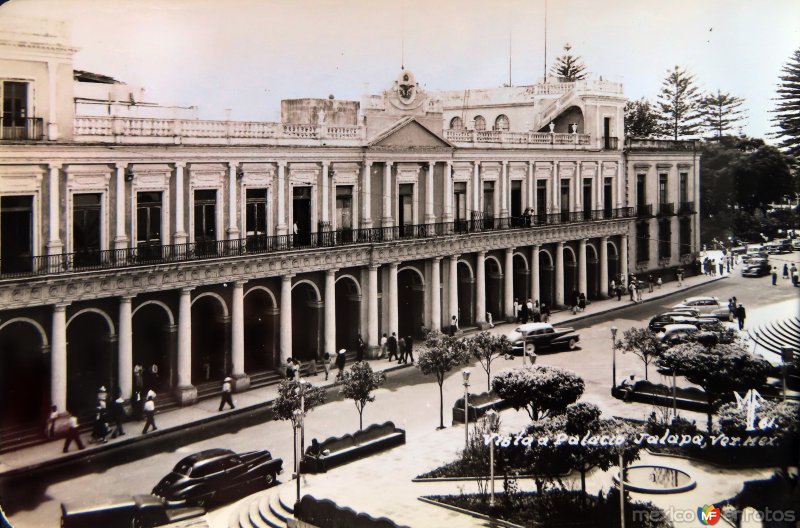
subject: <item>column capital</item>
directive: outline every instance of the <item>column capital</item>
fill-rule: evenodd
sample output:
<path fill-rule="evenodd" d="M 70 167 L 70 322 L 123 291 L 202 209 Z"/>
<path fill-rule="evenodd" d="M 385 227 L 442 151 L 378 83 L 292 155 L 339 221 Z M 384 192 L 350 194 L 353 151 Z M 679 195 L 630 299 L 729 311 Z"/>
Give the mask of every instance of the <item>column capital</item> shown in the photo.
<path fill-rule="evenodd" d="M 329 162 L 331 161 L 321 161 L 321 165 L 324 170 L 327 170 L 331 163 Z"/>
<path fill-rule="evenodd" d="M 284 283 L 287 282 L 291 282 L 292 278 L 296 275 L 292 274 L 287 274 L 282 276 L 282 280 Z"/>
<path fill-rule="evenodd" d="M 478 250 L 477 255 L 481 257 L 485 257 L 487 253 L 487 251 L 479 251 Z"/>
<path fill-rule="evenodd" d="M 59 312 L 64 312 L 66 309 L 70 304 L 71 303 L 58 303 L 54 305 L 53 304 L 54 311 Z"/>
<path fill-rule="evenodd" d="M 380 268 L 380 264 L 370 264 L 366 267 L 371 271 L 376 271 Z"/>
<path fill-rule="evenodd" d="M 457 261 L 460 256 L 460 254 L 456 254 L 458 255 L 449 255 L 448 258 L 452 261 Z"/>
<path fill-rule="evenodd" d="M 392 166 L 394 162 L 390 160 L 385 160 L 384 163 L 386 167 L 390 167 Z"/>
<path fill-rule="evenodd" d="M 505 252 L 508 254 L 513 252 L 516 248 L 514 247 L 509 247 L 511 248 L 506 248 Z"/>
<path fill-rule="evenodd" d="M 362 162 L 365 167 L 370 167 L 373 165 L 373 161 L 369 160 L 365 160 Z"/>
<path fill-rule="evenodd" d="M 181 295 L 191 295 L 191 294 L 194 289 L 194 287 L 183 287 L 185 288 L 181 288 Z"/>
<path fill-rule="evenodd" d="M 135 295 L 129 295 L 124 295 L 120 297 L 120 302 L 123 303 L 131 303 L 132 301 L 135 297 Z"/>
<path fill-rule="evenodd" d="M 535 250 L 539 251 L 541 248 L 542 244 L 534 244 L 533 246 Z"/>
<path fill-rule="evenodd" d="M 608 236 L 602 236 L 601 239 L 603 242 L 607 242 L 609 238 Z"/>
<path fill-rule="evenodd" d="M 280 168 L 284 168 L 287 166 L 287 162 L 284 160 L 277 160 L 276 163 L 279 169 Z"/>
<path fill-rule="evenodd" d="M 441 262 L 441 261 L 443 257 L 437 256 L 435 258 L 434 256 L 431 260 L 435 262 Z"/>
<path fill-rule="evenodd" d="M 228 163 L 229 169 L 234 169 L 241 163 L 238 161 L 234 160 L 230 160 L 226 162 Z"/>
<path fill-rule="evenodd" d="M 176 169 L 183 169 L 187 166 L 187 162 L 185 161 L 177 161 L 172 163 L 174 165 Z"/>
<path fill-rule="evenodd" d="M 130 164 L 127 162 L 115 162 L 114 165 L 116 170 L 123 170 L 127 168 Z"/>
<path fill-rule="evenodd" d="M 49 162 L 47 163 L 49 171 L 50 170 L 59 170 L 63 167 L 63 163 L 61 162 Z"/>
<path fill-rule="evenodd" d="M 338 272 L 338 268 L 333 268 L 335 269 L 330 269 L 326 270 L 326 275 L 331 276 L 336 276 L 334 275 Z"/>
<path fill-rule="evenodd" d="M 584 239 L 580 239 L 580 245 L 585 246 L 587 244 L 588 240 L 587 238 L 582 238 Z"/>
<path fill-rule="evenodd" d="M 473 164 L 475 167 L 479 167 L 481 163 L 481 161 L 479 160 L 473 160 Z"/>
<path fill-rule="evenodd" d="M 235 288 L 243 288 L 246 284 L 249 281 L 245 280 L 234 280 L 233 283 Z"/>
<path fill-rule="evenodd" d="M 390 264 L 389 262 L 390 269 L 395 270 L 399 267 L 399 263 L 395 262 L 391 262 Z"/>
<path fill-rule="evenodd" d="M 560 249 L 564 249 L 563 248 L 565 244 L 563 241 L 559 241 L 557 244 Z"/>

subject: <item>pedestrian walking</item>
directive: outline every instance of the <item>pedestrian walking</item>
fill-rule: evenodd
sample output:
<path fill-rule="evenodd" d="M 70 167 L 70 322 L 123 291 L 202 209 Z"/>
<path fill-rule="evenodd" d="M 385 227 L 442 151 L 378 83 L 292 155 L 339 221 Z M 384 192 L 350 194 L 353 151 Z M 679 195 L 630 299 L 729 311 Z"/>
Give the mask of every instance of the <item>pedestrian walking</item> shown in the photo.
<path fill-rule="evenodd" d="M 158 430 L 154 420 L 155 412 L 156 411 L 154 397 L 148 395 L 148 396 L 143 408 L 145 416 L 146 422 L 142 432 L 143 435 L 147 433 L 152 426 L 153 431 Z"/>
<path fill-rule="evenodd" d="M 456 315 L 451 316 L 450 333 L 451 336 L 455 336 L 458 331 L 458 319 Z"/>
<path fill-rule="evenodd" d="M 108 434 L 109 432 L 107 422 L 107 416 L 105 402 L 99 401 L 95 410 L 95 415 L 92 433 L 92 441 L 96 443 L 106 443 Z"/>
<path fill-rule="evenodd" d="M 67 453 L 72 442 L 74 441 L 78 447 L 79 450 L 83 450 L 85 447 L 81 440 L 79 431 L 77 418 L 74 416 L 70 416 L 66 433 L 65 441 L 62 452 Z"/>
<path fill-rule="evenodd" d="M 612 297 L 615 295 L 617 285 L 615 279 L 612 278 L 610 284 L 610 286 L 609 291 Z"/>
<path fill-rule="evenodd" d="M 388 360 L 391 361 L 393 357 L 399 360 L 398 348 L 398 344 L 395 331 L 387 340 Z"/>
<path fill-rule="evenodd" d="M 346 349 L 340 349 L 337 354 L 335 361 L 335 365 L 339 370 L 336 379 L 338 380 L 342 378 L 345 367 L 346 361 Z"/>
<path fill-rule="evenodd" d="M 490 328 L 494 328 L 493 319 L 491 312 L 487 311 L 486 314 L 486 321 L 488 325 Z"/>
<path fill-rule="evenodd" d="M 783 269 L 783 273 L 782 275 L 784 279 L 788 279 L 789 277 L 789 271 L 788 264 L 786 263 L 784 263 Z"/>
<path fill-rule="evenodd" d="M 656 282 L 657 288 L 660 290 L 663 284 L 661 276 L 658 276 Z"/>
<path fill-rule="evenodd" d="M 515 322 L 518 323 L 521 321 L 521 306 L 518 298 L 515 298 L 513 304 L 513 313 Z"/>
<path fill-rule="evenodd" d="M 735 314 L 736 318 L 738 322 L 738 327 L 740 331 L 744 328 L 744 324 L 746 317 L 746 311 L 743 305 L 740 303 L 736 309 Z"/>
<path fill-rule="evenodd" d="M 650 293 L 653 293 L 654 289 L 654 282 L 652 274 L 648 275 L 648 288 Z"/>
<path fill-rule="evenodd" d="M 799 279 L 797 270 L 795 269 L 792 273 L 792 283 L 794 287 L 798 287 Z"/>
<path fill-rule="evenodd" d="M 682 286 L 683 274 L 683 268 L 678 268 L 676 275 L 678 283 L 678 285 L 676 286 L 680 287 Z"/>
<path fill-rule="evenodd" d="M 110 417 L 114 424 L 114 429 L 111 435 L 112 439 L 126 434 L 123 428 L 123 422 L 126 417 L 124 406 L 124 401 L 121 390 L 117 388 L 117 398 L 111 403 L 110 412 Z"/>
<path fill-rule="evenodd" d="M 406 336 L 406 353 L 407 359 L 409 359 L 413 365 L 414 361 L 413 352 L 413 341 L 411 335 L 407 335 L 409 336 Z"/>
<path fill-rule="evenodd" d="M 380 343 L 381 349 L 380 358 L 382 358 L 386 356 L 388 352 L 387 348 L 388 338 L 386 333 L 384 333 L 381 338 Z"/>
<path fill-rule="evenodd" d="M 144 391 L 144 378 L 143 376 L 144 370 L 141 364 L 136 364 L 133 369 L 134 379 L 134 390 L 140 392 L 140 393 Z"/>
<path fill-rule="evenodd" d="M 546 322 L 545 323 L 549 322 L 550 315 L 550 311 L 549 307 L 546 303 L 542 302 L 541 306 L 542 322 Z"/>
<path fill-rule="evenodd" d="M 635 302 L 635 292 L 636 288 L 635 283 L 631 281 L 629 284 L 628 288 L 630 297 L 630 301 Z"/>
<path fill-rule="evenodd" d="M 398 341 L 399 355 L 398 364 L 406 363 L 406 345 L 404 337 L 400 337 Z"/>
<path fill-rule="evenodd" d="M 623 292 L 621 284 L 616 287 L 616 292 L 617 300 L 620 301 L 621 301 L 622 293 Z"/>
<path fill-rule="evenodd" d="M 538 300 L 537 299 L 534 303 L 534 308 L 532 316 L 533 322 L 541 322 L 541 309 L 540 304 Z M 527 322 L 527 319 L 524 321 Z M 526 309 L 527 311 L 527 306 Z"/>
<path fill-rule="evenodd" d="M 718 264 L 719 274 L 721 277 L 724 273 L 724 265 L 722 260 L 720 260 Z"/>
<path fill-rule="evenodd" d="M 55 425 L 59 414 L 56 405 L 51 406 L 51 411 L 47 420 L 45 431 L 47 438 L 51 440 L 55 438 Z"/>
<path fill-rule="evenodd" d="M 586 297 L 585 295 L 582 291 L 579 296 L 579 301 L 578 305 L 581 312 L 584 312 L 586 308 Z"/>
<path fill-rule="evenodd" d="M 231 377 L 226 377 L 223 382 L 222 388 L 221 399 L 218 410 L 218 412 L 221 412 L 226 404 L 230 406 L 231 409 L 235 409 L 235 407 L 232 398 L 232 389 L 231 382 L 233 381 Z"/>
<path fill-rule="evenodd" d="M 637 302 L 641 302 L 642 300 L 642 293 L 644 286 L 645 285 L 641 282 L 637 281 L 635 285 L 636 298 Z"/>
<path fill-rule="evenodd" d="M 328 351 L 323 354 L 323 366 L 325 373 L 325 381 L 329 380 L 329 376 L 331 365 L 330 366 L 331 360 L 331 355 Z"/>
<path fill-rule="evenodd" d="M 771 273 L 772 281 L 772 285 L 775 286 L 776 286 L 777 280 L 777 268 L 775 267 L 773 267 Z"/>
<path fill-rule="evenodd" d="M 362 334 L 358 334 L 356 342 L 356 361 L 363 361 L 366 349 L 366 345 L 361 335 Z M 327 379 L 327 371 L 326 373 L 326 381 Z"/>

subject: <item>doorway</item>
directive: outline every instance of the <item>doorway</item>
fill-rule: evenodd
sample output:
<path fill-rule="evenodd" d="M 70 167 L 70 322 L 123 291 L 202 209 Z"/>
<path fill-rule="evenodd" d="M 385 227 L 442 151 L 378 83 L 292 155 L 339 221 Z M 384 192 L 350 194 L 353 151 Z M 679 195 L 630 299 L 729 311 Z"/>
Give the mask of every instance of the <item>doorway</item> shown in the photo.
<path fill-rule="evenodd" d="M 4 274 L 32 272 L 32 260 L 33 242 L 32 238 L 33 220 L 33 196 L 3 196 L 0 200 L 0 273 Z"/>
<path fill-rule="evenodd" d="M 293 207 L 292 211 L 293 225 L 292 231 L 293 237 L 293 245 L 301 247 L 306 247 L 310 246 L 311 240 L 311 228 L 312 224 L 311 217 L 311 186 L 300 186 L 298 187 L 293 187 Z"/>

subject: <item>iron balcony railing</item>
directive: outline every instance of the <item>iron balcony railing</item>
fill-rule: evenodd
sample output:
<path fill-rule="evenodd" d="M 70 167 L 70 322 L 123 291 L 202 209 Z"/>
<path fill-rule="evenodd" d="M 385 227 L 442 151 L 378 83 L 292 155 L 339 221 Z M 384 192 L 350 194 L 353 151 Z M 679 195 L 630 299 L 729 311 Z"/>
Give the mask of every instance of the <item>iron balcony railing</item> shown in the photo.
<path fill-rule="evenodd" d="M 693 214 L 696 212 L 695 207 L 695 201 L 687 201 L 685 202 L 680 202 L 679 207 L 678 214 Z"/>
<path fill-rule="evenodd" d="M 638 218 L 648 218 L 653 216 L 653 208 L 652 204 L 642 204 L 635 207 L 635 216 Z"/>
<path fill-rule="evenodd" d="M 619 139 L 616 137 L 611 137 L 607 136 L 605 137 L 604 138 L 604 149 L 607 150 L 617 150 L 618 148 Z"/>
<path fill-rule="evenodd" d="M 256 235 L 240 239 L 213 241 L 198 241 L 189 243 L 168 245 L 143 245 L 132 248 L 105 250 L 92 250 L 44 256 L 20 257 L 10 260 L 0 261 L 0 278 L 8 278 L 100 270 L 201 260 L 247 255 L 254 255 L 284 251 L 339 247 L 358 244 L 371 244 L 405 240 L 421 239 L 515 229 L 524 229 L 607 219 L 634 218 L 634 207 L 588 211 L 589 219 L 586 211 L 534 214 L 501 218 L 474 212 L 471 219 L 457 219 L 453 222 L 405 225 L 364 229 L 344 229 L 276 236 Z"/>
<path fill-rule="evenodd" d="M 38 141 L 43 139 L 43 118 L 9 117 L 0 117 L 0 140 L 11 141 Z"/>
<path fill-rule="evenodd" d="M 658 216 L 673 216 L 675 213 L 674 203 L 663 202 L 658 205 Z"/>

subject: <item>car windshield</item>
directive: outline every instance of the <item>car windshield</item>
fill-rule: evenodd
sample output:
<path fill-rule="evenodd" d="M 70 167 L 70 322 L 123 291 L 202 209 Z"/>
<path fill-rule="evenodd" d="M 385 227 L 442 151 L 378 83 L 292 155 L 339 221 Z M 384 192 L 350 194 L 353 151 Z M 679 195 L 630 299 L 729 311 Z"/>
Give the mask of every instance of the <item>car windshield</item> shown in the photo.
<path fill-rule="evenodd" d="M 182 461 L 177 464 L 173 470 L 173 472 L 188 476 L 193 466 L 191 462 L 186 461 Z"/>

